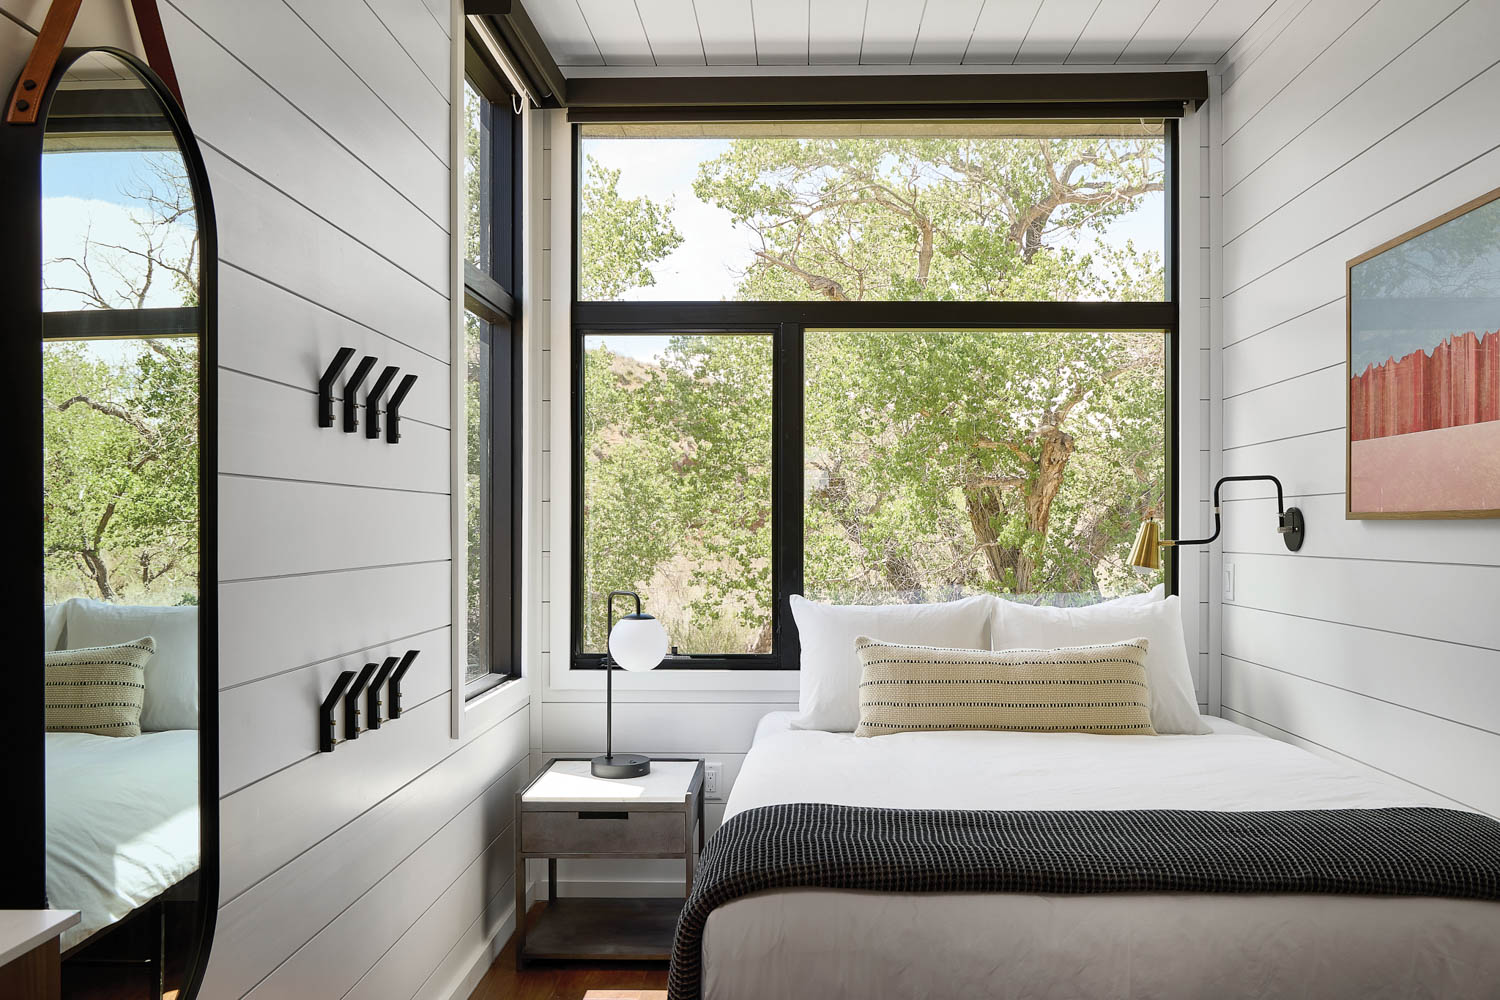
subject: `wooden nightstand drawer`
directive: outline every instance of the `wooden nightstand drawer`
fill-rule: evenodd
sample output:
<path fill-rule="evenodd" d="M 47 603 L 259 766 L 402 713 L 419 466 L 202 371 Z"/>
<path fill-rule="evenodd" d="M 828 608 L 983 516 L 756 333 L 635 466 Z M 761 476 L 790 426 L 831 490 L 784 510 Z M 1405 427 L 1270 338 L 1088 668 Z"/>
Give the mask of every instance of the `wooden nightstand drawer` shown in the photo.
<path fill-rule="evenodd" d="M 685 851 L 687 831 L 683 811 L 626 811 L 602 807 L 591 811 L 525 811 L 521 817 L 521 850 L 529 854 L 565 855 L 570 854 L 618 854 L 638 857 L 648 855 L 680 855 Z"/>

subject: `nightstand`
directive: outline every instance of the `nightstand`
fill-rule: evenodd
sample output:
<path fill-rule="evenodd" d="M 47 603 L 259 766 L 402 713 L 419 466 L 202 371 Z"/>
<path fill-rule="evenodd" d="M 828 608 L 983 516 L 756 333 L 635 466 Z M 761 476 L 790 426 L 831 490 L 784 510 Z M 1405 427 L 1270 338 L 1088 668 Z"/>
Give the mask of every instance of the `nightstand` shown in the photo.
<path fill-rule="evenodd" d="M 516 812 L 519 824 L 516 878 L 518 968 L 531 959 L 607 961 L 666 961 L 670 956 L 675 926 L 684 901 L 673 898 L 557 898 L 557 862 L 559 858 L 682 859 L 685 864 L 685 890 L 691 890 L 697 851 L 702 849 L 704 830 L 704 765 L 702 759 L 653 758 L 650 774 L 637 778 L 607 779 L 592 777 L 589 758 L 555 758 L 517 795 Z M 549 901 L 533 926 L 526 928 L 526 861 L 532 858 L 547 858 Z"/>

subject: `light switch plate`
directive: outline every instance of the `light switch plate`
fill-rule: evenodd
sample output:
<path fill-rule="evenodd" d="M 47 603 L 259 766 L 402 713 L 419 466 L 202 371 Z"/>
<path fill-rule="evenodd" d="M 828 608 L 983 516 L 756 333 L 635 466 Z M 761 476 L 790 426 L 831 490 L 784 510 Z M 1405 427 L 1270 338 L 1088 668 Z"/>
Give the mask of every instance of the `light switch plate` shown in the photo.
<path fill-rule="evenodd" d="M 705 764 L 704 794 L 709 799 L 719 799 L 721 794 L 722 762 L 710 761 Z"/>
<path fill-rule="evenodd" d="M 1235 564 L 1226 561 L 1223 565 L 1223 600 L 1230 602 L 1235 601 Z"/>

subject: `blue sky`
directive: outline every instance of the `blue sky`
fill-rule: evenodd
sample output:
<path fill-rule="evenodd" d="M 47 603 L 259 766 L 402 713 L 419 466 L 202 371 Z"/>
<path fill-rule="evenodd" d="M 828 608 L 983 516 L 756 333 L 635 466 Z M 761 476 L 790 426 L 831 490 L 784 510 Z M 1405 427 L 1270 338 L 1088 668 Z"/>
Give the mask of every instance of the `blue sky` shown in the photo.
<path fill-rule="evenodd" d="M 731 139 L 625 139 L 585 138 L 583 148 L 585 167 L 590 156 L 621 172 L 618 191 L 625 197 L 647 196 L 656 201 L 671 201 L 674 207 L 672 218 L 684 240 L 677 250 L 654 266 L 655 286 L 629 290 L 624 299 L 724 301 L 733 297 L 739 276 L 737 270 L 750 262 L 755 235 L 734 225 L 728 212 L 698 200 L 691 189 L 700 163 L 724 153 Z M 1110 226 L 1104 237 L 1110 244 L 1133 240 L 1138 248 L 1161 250 L 1163 241 L 1163 196 L 1155 193 L 1143 198 L 1139 207 Z M 606 340 L 614 351 L 647 360 L 658 356 L 667 344 L 667 337 L 634 337 L 590 338 L 590 347 Z"/>

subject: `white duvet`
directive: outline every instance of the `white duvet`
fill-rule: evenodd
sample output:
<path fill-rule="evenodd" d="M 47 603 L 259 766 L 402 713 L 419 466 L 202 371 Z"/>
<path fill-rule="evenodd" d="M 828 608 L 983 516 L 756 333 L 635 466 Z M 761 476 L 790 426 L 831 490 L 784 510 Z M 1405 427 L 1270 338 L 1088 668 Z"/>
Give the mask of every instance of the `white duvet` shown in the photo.
<path fill-rule="evenodd" d="M 60 944 L 64 950 L 124 916 L 196 870 L 199 866 L 198 753 L 196 730 L 173 730 L 123 738 L 71 733 L 46 733 L 46 784 L 47 892 L 52 908 L 80 910 L 82 919 L 62 936 Z"/>
<path fill-rule="evenodd" d="M 1026 894 L 893 894 L 805 889 L 758 894 L 721 906 L 708 919 L 704 947 L 705 997 L 716 1000 L 780 997 L 1255 998 L 1500 997 L 1500 904 L 1444 899 L 1285 895 L 1141 894 L 1078 896 Z M 1443 805 L 1402 784 L 1377 780 L 1220 719 L 1210 719 L 1211 735 L 1139 737 L 979 732 L 903 734 L 873 738 L 790 728 L 790 712 L 765 717 L 727 803 L 725 818 L 761 805 L 799 801 L 907 808 L 1010 809 L 1145 809 L 1258 810 Z"/>

